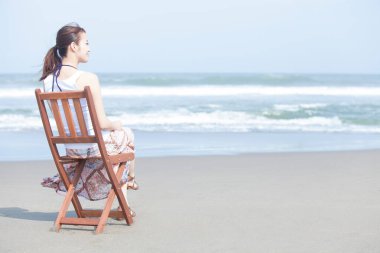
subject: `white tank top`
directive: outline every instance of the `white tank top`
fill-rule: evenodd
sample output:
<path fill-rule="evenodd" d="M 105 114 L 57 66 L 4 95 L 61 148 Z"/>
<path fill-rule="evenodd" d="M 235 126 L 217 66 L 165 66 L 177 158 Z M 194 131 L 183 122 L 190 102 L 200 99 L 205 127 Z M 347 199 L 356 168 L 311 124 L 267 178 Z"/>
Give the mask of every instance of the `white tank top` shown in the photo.
<path fill-rule="evenodd" d="M 62 91 L 72 91 L 79 90 L 76 85 L 76 83 L 79 77 L 83 72 L 81 71 L 76 71 L 73 75 L 68 78 L 64 80 L 57 80 L 58 84 Z M 88 107 L 85 99 L 80 99 L 81 104 L 84 117 L 88 132 L 89 135 L 94 135 L 94 131 L 92 125 Z M 92 148 L 97 146 L 97 144 L 87 143 L 82 144 L 65 144 L 65 148 L 70 149 L 85 149 Z M 49 74 L 43 81 L 44 85 L 44 92 L 53 92 L 53 74 Z M 72 100 L 69 100 L 69 103 L 77 135 L 80 135 L 80 129 L 76 114 L 74 105 Z M 59 102 L 58 104 L 63 122 L 66 135 L 70 137 L 70 132 L 68 128 L 62 104 Z M 54 92 L 59 92 L 60 90 L 55 82 L 54 88 Z"/>

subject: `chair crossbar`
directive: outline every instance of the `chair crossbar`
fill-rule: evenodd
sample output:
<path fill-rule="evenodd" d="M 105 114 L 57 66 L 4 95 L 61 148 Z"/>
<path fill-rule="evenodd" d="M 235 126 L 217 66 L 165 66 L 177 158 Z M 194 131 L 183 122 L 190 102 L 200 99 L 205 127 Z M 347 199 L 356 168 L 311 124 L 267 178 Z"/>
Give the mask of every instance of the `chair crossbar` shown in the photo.
<path fill-rule="evenodd" d="M 97 143 L 97 138 L 93 136 L 84 137 L 80 136 L 76 136 L 78 137 L 51 137 L 52 142 L 56 144 L 73 143 Z"/>

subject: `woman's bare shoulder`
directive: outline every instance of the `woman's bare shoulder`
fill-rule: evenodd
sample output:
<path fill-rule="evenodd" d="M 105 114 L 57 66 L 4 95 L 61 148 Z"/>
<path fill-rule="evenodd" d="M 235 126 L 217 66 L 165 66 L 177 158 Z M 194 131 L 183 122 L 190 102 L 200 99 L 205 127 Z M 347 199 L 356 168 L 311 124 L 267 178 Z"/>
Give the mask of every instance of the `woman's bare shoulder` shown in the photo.
<path fill-rule="evenodd" d="M 98 76 L 94 73 L 82 71 L 78 79 L 78 81 L 98 81 Z"/>
<path fill-rule="evenodd" d="M 82 71 L 80 75 L 77 80 L 77 85 L 83 88 L 85 86 L 94 86 L 99 85 L 99 80 L 97 75 L 93 73 L 89 72 Z"/>

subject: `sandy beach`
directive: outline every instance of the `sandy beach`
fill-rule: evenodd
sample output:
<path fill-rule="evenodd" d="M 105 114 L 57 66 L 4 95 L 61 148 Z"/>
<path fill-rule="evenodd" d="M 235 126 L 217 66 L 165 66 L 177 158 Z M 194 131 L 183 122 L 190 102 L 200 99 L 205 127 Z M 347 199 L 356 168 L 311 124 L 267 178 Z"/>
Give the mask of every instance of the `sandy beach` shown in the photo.
<path fill-rule="evenodd" d="M 137 213 L 134 224 L 129 227 L 122 222 L 110 220 L 103 234 L 93 235 L 92 228 L 66 226 L 58 233 L 50 231 L 63 198 L 52 190 L 39 186 L 43 177 L 54 174 L 56 170 L 52 161 L 10 162 L 0 162 L 0 252 L 118 252 L 122 251 L 137 252 L 289 252 L 333 252 L 380 252 L 380 160 L 380 151 L 369 151 L 251 154 L 232 156 L 210 156 L 137 158 L 138 180 L 141 190 L 129 193 L 129 200 L 132 207 Z M 85 207 L 101 207 L 103 203 L 85 201 Z"/>

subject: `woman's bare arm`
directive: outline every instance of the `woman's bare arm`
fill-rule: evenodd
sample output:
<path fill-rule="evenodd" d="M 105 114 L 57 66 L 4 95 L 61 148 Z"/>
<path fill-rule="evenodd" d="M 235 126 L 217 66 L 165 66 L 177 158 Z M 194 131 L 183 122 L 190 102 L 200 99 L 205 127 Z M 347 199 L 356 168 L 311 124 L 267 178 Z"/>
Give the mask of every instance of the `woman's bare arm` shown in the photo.
<path fill-rule="evenodd" d="M 92 94 L 95 106 L 96 111 L 100 126 L 102 129 L 113 130 L 117 130 L 122 128 L 122 125 L 120 121 L 112 121 L 107 118 L 104 108 L 103 104 L 103 100 L 101 96 L 101 92 L 99 80 L 96 74 L 85 72 L 80 75 L 80 76 L 77 81 L 77 87 L 82 90 L 85 86 L 89 86 Z"/>

